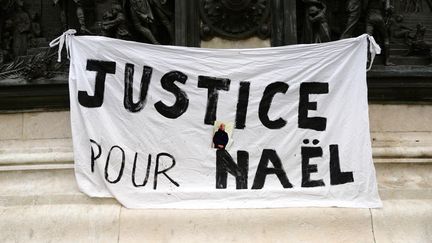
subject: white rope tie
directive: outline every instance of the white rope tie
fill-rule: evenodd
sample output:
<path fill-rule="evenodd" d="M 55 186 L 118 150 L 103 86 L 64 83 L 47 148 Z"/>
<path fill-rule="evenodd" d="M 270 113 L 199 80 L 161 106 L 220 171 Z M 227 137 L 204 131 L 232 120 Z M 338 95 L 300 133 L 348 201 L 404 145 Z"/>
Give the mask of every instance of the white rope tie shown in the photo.
<path fill-rule="evenodd" d="M 380 54 L 381 53 L 381 49 L 379 45 L 378 45 L 373 37 L 374 36 L 367 35 L 367 37 L 369 41 L 369 51 L 371 54 L 371 59 L 369 64 L 369 68 L 368 66 L 367 71 L 370 71 L 372 67 L 376 54 Z"/>
<path fill-rule="evenodd" d="M 49 44 L 50 47 L 59 46 L 58 51 L 58 62 L 61 62 L 61 54 L 63 47 L 65 44 L 66 41 L 66 50 L 68 60 L 70 56 L 69 54 L 69 50 L 70 40 L 71 40 L 69 37 L 74 35 L 76 32 L 76 30 L 72 29 L 70 29 L 66 31 L 60 36 L 51 41 Z"/>

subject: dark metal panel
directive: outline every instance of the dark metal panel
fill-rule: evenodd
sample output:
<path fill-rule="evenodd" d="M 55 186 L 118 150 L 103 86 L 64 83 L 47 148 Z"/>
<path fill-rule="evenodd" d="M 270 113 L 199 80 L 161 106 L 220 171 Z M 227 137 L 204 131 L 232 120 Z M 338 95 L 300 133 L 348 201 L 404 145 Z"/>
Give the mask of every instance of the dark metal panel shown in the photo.
<path fill-rule="evenodd" d="M 22 85 L 4 86 L 0 86 L 0 111 L 13 111 L 39 109 L 50 109 L 69 108 L 69 92 L 67 83 L 58 83 L 54 84 L 38 84 Z"/>
<path fill-rule="evenodd" d="M 198 47 L 200 46 L 200 36 L 199 32 L 200 22 L 198 8 L 198 0 L 184 0 L 180 1 L 176 1 L 175 8 L 175 45 L 183 46 Z"/>
<path fill-rule="evenodd" d="M 298 43 L 297 38 L 297 15 L 296 0 L 290 0 L 286 1 L 282 1 L 284 2 L 284 8 L 283 6 L 284 14 L 284 25 L 285 45 L 293 44 L 297 44 Z"/>
<path fill-rule="evenodd" d="M 279 46 L 293 44 L 297 44 L 297 17 L 296 0 L 271 0 L 271 17 L 272 21 L 271 28 L 271 40 L 272 46 Z"/>

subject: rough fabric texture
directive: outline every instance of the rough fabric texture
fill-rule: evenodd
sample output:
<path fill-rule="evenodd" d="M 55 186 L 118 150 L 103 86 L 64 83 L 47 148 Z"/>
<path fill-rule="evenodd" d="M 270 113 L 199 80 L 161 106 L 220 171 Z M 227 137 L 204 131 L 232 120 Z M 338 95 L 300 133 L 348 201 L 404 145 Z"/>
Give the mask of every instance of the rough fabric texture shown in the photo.
<path fill-rule="evenodd" d="M 329 43 L 256 49 L 228 49 L 224 50 L 151 45 L 93 36 L 69 36 L 67 43 L 71 51 L 70 84 L 71 115 L 77 184 L 82 191 L 92 197 L 115 197 L 125 206 L 131 208 L 226 208 L 311 206 L 380 207 L 381 203 L 377 191 L 369 131 L 366 74 L 368 39 L 374 44 L 367 34 L 359 37 Z M 213 125 L 216 120 L 234 124 L 230 145 L 225 151 L 212 148 Z"/>

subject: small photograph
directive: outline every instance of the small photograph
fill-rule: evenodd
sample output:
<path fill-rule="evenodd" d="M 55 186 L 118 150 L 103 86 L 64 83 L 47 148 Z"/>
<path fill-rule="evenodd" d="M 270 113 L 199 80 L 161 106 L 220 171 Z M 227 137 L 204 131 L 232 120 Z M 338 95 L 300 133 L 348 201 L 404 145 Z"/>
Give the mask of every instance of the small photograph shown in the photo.
<path fill-rule="evenodd" d="M 215 121 L 214 127 L 213 128 L 213 132 L 212 147 L 216 149 L 226 149 L 230 147 L 233 141 L 232 140 L 232 136 L 233 128 L 234 124 L 232 122 L 220 121 Z"/>

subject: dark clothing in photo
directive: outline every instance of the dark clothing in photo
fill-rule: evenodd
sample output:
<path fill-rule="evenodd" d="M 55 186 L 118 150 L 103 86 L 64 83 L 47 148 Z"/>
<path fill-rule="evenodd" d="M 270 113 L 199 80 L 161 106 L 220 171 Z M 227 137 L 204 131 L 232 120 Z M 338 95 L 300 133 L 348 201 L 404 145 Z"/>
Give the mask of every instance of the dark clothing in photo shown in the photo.
<path fill-rule="evenodd" d="M 215 149 L 216 148 L 225 149 L 226 146 L 228 142 L 229 138 L 228 139 L 228 134 L 224 131 L 220 129 L 214 134 L 213 141 Z M 223 147 L 221 147 L 217 145 L 221 145 Z"/>

